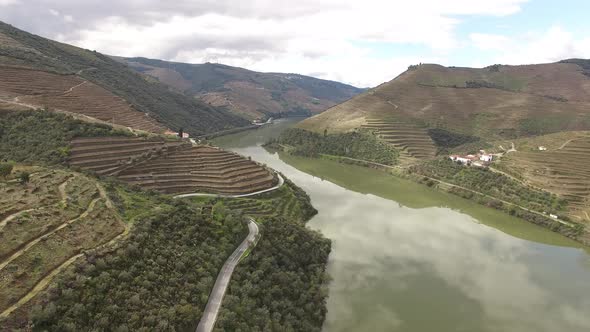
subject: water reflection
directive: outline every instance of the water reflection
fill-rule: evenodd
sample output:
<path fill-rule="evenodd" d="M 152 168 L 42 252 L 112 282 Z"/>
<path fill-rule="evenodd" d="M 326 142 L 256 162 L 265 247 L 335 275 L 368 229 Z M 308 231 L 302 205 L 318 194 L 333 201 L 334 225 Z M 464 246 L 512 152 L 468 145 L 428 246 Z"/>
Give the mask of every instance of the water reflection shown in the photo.
<path fill-rule="evenodd" d="M 580 249 L 544 244 L 521 239 L 485 225 L 487 215 L 498 218 L 496 212 L 476 206 L 471 209 L 486 211 L 472 213 L 476 218 L 452 209 L 417 203 L 414 207 L 370 194 L 356 192 L 297 170 L 256 145 L 264 140 L 264 132 L 248 133 L 249 140 L 238 139 L 240 147 L 232 149 L 278 169 L 309 193 L 319 213 L 310 223 L 310 227 L 321 230 L 324 235 L 333 240 L 333 251 L 330 257 L 329 271 L 333 278 L 328 303 L 329 311 L 325 327 L 329 331 L 590 331 L 590 281 L 589 256 Z M 524 223 L 520 231 L 527 234 L 540 232 L 545 243 L 572 243 L 554 234 Z M 405 198 L 409 202 L 429 202 L 431 198 L 425 197 Z M 354 182 L 347 173 L 342 177 Z"/>

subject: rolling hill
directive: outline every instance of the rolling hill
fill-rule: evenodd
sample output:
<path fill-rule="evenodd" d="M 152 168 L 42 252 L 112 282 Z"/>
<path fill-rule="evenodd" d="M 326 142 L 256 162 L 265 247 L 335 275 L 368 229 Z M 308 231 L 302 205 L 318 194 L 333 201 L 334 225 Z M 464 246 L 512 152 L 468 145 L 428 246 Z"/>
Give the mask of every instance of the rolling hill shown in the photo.
<path fill-rule="evenodd" d="M 172 62 L 142 58 L 125 58 L 113 57 L 139 72 L 154 78 L 178 91 L 195 97 L 214 106 L 223 107 L 234 113 L 250 119 L 273 117 L 288 115 L 310 115 L 319 113 L 362 92 L 364 90 L 349 85 L 296 74 L 270 73 L 255 72 L 241 68 L 209 63 L 201 64 L 192 64 Z"/>
<path fill-rule="evenodd" d="M 4 23 L 0 22 L 0 108 L 21 109 L 46 107 L 50 110 L 79 114 L 102 121 L 152 132 L 161 132 L 168 128 L 175 130 L 182 128 L 193 135 L 199 135 L 248 125 L 248 121 L 227 111 L 171 90 L 165 85 L 145 78 L 125 65 L 97 52 L 83 49 L 46 39 L 26 32 Z"/>
<path fill-rule="evenodd" d="M 520 137 L 548 134 L 566 130 L 590 130 L 590 61 L 573 59 L 557 63 L 519 66 L 492 65 L 483 69 L 446 67 L 430 64 L 414 65 L 396 78 L 300 123 L 301 128 L 319 132 L 345 132 L 360 128 L 366 128 L 375 131 L 383 138 L 402 148 L 422 150 L 416 156 L 431 156 L 433 142 L 429 138 L 429 129 L 441 129 L 452 135 L 467 135 L 487 140 L 514 139 Z"/>

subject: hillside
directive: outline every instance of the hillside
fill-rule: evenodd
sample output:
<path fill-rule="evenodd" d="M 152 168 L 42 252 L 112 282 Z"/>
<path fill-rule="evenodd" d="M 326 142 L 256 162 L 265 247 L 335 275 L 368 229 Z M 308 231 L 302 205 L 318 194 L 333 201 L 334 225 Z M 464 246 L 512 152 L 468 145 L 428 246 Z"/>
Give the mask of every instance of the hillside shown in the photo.
<path fill-rule="evenodd" d="M 226 111 L 177 92 L 171 91 L 166 85 L 148 80 L 126 66 L 102 54 L 49 40 L 23 31 L 4 23 L 0 22 L 0 108 L 19 108 L 23 109 L 45 107 L 51 110 L 80 114 L 106 122 L 153 132 L 160 132 L 168 128 L 175 130 L 182 128 L 193 135 L 199 135 L 249 125 L 247 121 Z"/>
<path fill-rule="evenodd" d="M 588 74 L 588 62 L 584 60 L 567 60 L 559 63 L 518 66 L 495 65 L 480 69 L 447 67 L 429 64 L 413 66 L 393 80 L 302 122 L 299 126 L 304 129 L 320 132 L 344 132 L 359 128 L 368 128 L 400 148 L 420 150 L 416 157 L 432 156 L 436 139 L 428 129 L 442 129 L 449 135 L 465 135 L 485 140 L 512 139 L 569 130 L 590 130 L 590 78 Z"/>
<path fill-rule="evenodd" d="M 246 232 L 245 217 L 254 217 L 263 231 L 257 248 L 243 258 L 238 269 L 240 280 L 231 282 L 231 292 L 237 294 L 259 292 L 256 298 L 268 310 L 259 313 L 256 306 L 243 308 L 230 301 L 223 309 L 224 325 L 237 324 L 257 331 L 271 323 L 283 330 L 296 326 L 305 326 L 299 330 L 320 330 L 326 311 L 324 285 L 328 280 L 325 270 L 331 243 L 304 225 L 316 212 L 306 193 L 287 179 L 280 188 L 254 196 L 240 198 L 224 197 L 201 197 L 177 199 L 161 193 L 206 192 L 240 194 L 275 186 L 277 178 L 269 169 L 244 157 L 209 146 L 191 144 L 174 137 L 143 133 L 139 135 L 103 124 L 91 123 L 51 111 L 1 111 L 0 114 L 0 218 L 0 325 L 2 330 L 84 331 L 93 329 L 125 331 L 172 330 L 194 330 L 201 317 L 217 275 L 226 259 L 244 238 Z M 264 280 L 274 280 L 272 289 L 257 277 L 261 272 Z M 305 311 L 297 310 L 303 297 L 307 300 Z M 297 292 L 293 294 L 293 284 L 298 284 Z M 281 264 L 288 258 L 290 265 Z"/>
<path fill-rule="evenodd" d="M 151 76 L 176 90 L 196 97 L 200 100 L 215 106 L 223 107 L 234 113 L 250 119 L 274 117 L 280 116 L 309 115 L 319 113 L 362 92 L 363 90 L 349 85 L 296 74 L 270 73 L 255 72 L 241 68 L 209 63 L 201 64 L 192 64 L 172 62 L 142 58 L 115 58 L 141 73 Z"/>
<path fill-rule="evenodd" d="M 590 128 L 590 60 L 571 59 L 549 64 L 514 66 L 495 65 L 480 69 L 447 67 L 429 64 L 413 66 L 395 79 L 300 123 L 300 128 L 335 137 L 343 133 L 368 131 L 400 151 L 400 164 L 419 165 L 416 169 L 426 169 L 424 161 L 452 151 L 472 153 L 484 148 L 492 152 L 505 153 L 507 148 L 514 147 L 493 165 L 501 172 L 505 172 L 512 178 L 534 189 L 542 189 L 567 201 L 566 215 L 576 221 L 590 221 L 588 208 L 590 175 L 585 164 L 589 156 L 587 132 Z M 435 166 L 427 174 L 438 174 Z"/>

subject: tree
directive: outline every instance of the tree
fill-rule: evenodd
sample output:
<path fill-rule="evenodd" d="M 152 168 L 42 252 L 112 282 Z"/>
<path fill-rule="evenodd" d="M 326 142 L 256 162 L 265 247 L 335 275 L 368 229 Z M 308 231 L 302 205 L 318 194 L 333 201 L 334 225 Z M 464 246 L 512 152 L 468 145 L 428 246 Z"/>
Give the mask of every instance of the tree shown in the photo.
<path fill-rule="evenodd" d="M 13 167 L 13 165 L 9 163 L 0 163 L 0 176 L 4 178 L 5 178 L 12 173 Z"/>
<path fill-rule="evenodd" d="M 18 177 L 19 182 L 23 185 L 27 184 L 30 180 L 30 173 L 24 171 L 20 173 Z"/>

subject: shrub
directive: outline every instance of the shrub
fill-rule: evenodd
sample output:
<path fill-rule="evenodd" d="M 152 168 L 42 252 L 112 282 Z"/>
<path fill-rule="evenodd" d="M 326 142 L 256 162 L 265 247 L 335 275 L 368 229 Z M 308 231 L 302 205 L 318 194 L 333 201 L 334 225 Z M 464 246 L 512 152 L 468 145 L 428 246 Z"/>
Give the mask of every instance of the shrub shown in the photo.
<path fill-rule="evenodd" d="M 10 163 L 0 163 L 0 177 L 6 178 L 7 176 L 11 174 L 13 169 L 13 165 Z"/>

